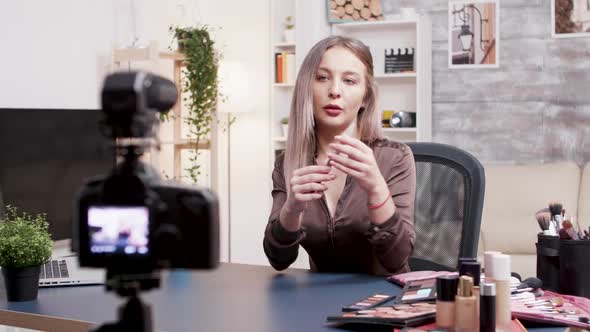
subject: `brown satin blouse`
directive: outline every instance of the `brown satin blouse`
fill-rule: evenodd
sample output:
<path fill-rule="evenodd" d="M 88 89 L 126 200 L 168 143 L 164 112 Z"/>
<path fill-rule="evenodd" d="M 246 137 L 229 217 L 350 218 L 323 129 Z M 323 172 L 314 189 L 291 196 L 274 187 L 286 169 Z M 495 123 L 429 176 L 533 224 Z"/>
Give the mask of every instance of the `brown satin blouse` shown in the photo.
<path fill-rule="evenodd" d="M 287 198 L 286 186 L 283 171 L 284 153 L 277 157 L 272 175 L 273 185 L 272 195 L 273 203 L 268 223 L 264 234 L 263 247 L 271 265 L 278 270 L 284 270 L 296 260 L 300 244 L 306 250 L 309 256 L 311 270 L 321 272 L 348 272 L 387 275 L 408 272 L 408 258 L 412 252 L 415 240 L 415 231 L 413 221 L 416 180 L 414 159 L 410 148 L 404 144 L 383 139 L 371 144 L 376 161 L 387 183 L 397 210 L 390 219 L 378 226 L 371 224 L 368 216 L 367 199 L 366 193 L 351 176 L 347 176 L 343 191 L 338 201 L 332 219 L 324 198 L 309 202 L 302 215 L 302 226 L 298 232 L 290 232 L 283 228 L 279 221 L 280 212 Z"/>

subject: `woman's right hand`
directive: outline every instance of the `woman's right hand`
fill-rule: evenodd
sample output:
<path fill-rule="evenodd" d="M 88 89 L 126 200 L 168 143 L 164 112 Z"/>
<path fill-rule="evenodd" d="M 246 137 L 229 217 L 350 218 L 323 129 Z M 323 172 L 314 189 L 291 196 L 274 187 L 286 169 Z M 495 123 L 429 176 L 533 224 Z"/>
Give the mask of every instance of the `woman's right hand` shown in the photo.
<path fill-rule="evenodd" d="M 332 181 L 337 177 L 329 172 L 333 169 L 329 166 L 312 165 L 298 169 L 293 172 L 293 176 L 289 179 L 288 188 L 289 191 L 288 198 L 283 207 L 282 216 L 284 217 L 283 224 L 288 229 L 298 229 L 299 215 L 305 208 L 307 202 L 322 198 L 327 187 L 323 182 Z M 298 218 L 292 218 L 296 216 Z"/>

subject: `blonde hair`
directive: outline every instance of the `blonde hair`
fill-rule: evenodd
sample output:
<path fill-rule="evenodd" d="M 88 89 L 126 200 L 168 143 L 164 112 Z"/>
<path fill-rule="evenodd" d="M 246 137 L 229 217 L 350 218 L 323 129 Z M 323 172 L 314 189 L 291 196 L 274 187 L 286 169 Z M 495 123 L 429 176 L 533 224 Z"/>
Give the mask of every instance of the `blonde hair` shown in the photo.
<path fill-rule="evenodd" d="M 322 57 L 327 50 L 336 46 L 344 47 L 357 56 L 365 65 L 367 86 L 363 102 L 364 106 L 357 115 L 356 129 L 362 142 L 369 144 L 383 137 L 378 115 L 376 111 L 377 87 L 374 77 L 373 68 L 373 60 L 369 48 L 359 40 L 341 36 L 330 36 L 320 41 L 309 51 L 302 64 L 296 80 L 289 117 L 289 122 L 287 142 L 283 167 L 285 181 L 288 186 L 293 171 L 302 167 L 313 164 L 317 141 L 316 140 L 315 124 L 313 110 L 313 90 L 312 85 L 315 79 Z"/>

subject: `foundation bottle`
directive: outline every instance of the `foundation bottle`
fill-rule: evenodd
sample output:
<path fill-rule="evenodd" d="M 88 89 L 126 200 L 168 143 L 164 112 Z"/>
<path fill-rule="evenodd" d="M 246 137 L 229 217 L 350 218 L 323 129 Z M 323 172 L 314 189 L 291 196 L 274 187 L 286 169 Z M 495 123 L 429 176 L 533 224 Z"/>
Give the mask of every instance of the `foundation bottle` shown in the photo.
<path fill-rule="evenodd" d="M 455 298 L 455 331 L 460 332 L 473 332 L 477 331 L 479 326 L 476 299 L 473 293 L 473 278 L 469 276 L 461 276 L 459 279 L 458 292 Z"/>
<path fill-rule="evenodd" d="M 500 254 L 492 257 L 493 274 L 492 275 L 496 290 L 496 330 L 502 332 L 509 332 L 511 325 L 511 315 L 510 298 L 511 294 L 510 287 L 510 255 Z"/>
<path fill-rule="evenodd" d="M 476 298 L 477 311 L 479 314 L 479 310 L 480 302 L 479 304 L 480 296 L 480 279 L 481 267 L 479 262 L 462 262 L 459 268 L 459 275 L 465 275 L 469 276 L 473 278 L 473 293 Z"/>
<path fill-rule="evenodd" d="M 439 328 L 452 330 L 454 328 L 455 320 L 455 297 L 457 292 L 458 278 L 457 276 L 439 276 L 436 280 L 436 289 L 437 293 L 436 306 L 436 324 Z"/>

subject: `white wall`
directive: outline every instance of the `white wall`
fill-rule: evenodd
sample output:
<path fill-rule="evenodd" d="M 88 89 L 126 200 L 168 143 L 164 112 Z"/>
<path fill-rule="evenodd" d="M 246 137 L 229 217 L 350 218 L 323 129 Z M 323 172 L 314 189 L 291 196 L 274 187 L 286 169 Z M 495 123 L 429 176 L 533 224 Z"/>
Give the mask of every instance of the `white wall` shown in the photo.
<path fill-rule="evenodd" d="M 253 92 L 251 98 L 243 101 L 245 109 L 251 112 L 234 114 L 237 118 L 230 131 L 231 157 L 231 230 L 230 234 L 231 244 L 231 261 L 252 264 L 268 264 L 262 249 L 263 232 L 270 212 L 270 162 L 269 93 L 270 75 L 269 0 L 235 1 L 228 2 L 210 1 L 201 1 L 199 5 L 204 22 L 213 26 L 223 26 L 216 34 L 216 39 L 224 45 L 224 60 L 242 63 L 248 72 L 249 89 Z"/>
<path fill-rule="evenodd" d="M 3 45 L 0 55 L 0 108 L 100 108 L 99 92 L 104 76 L 110 69 L 110 55 L 114 46 L 129 46 L 135 34 L 143 44 L 155 39 L 163 50 L 171 44 L 168 28 L 171 24 L 185 25 L 199 22 L 211 26 L 216 43 L 221 46 L 226 60 L 242 63 L 249 69 L 249 84 L 255 93 L 244 104 L 253 108 L 254 112 L 239 114 L 231 130 L 231 162 L 229 170 L 231 177 L 231 234 L 228 229 L 227 186 L 228 160 L 226 135 L 220 138 L 219 182 L 222 189 L 219 193 L 222 223 L 222 259 L 228 259 L 228 235 L 231 235 L 231 261 L 243 263 L 267 264 L 262 249 L 262 238 L 270 207 L 270 173 L 269 86 L 270 82 L 269 47 L 269 0 L 231 1 L 185 0 L 172 1 L 158 0 L 142 1 L 104 0 L 99 1 L 83 0 L 23 0 L 6 2 L 0 12 L 0 41 Z M 153 71 L 171 77 L 171 63 L 161 60 L 153 64 Z M 130 12 L 136 12 L 134 25 Z"/>

